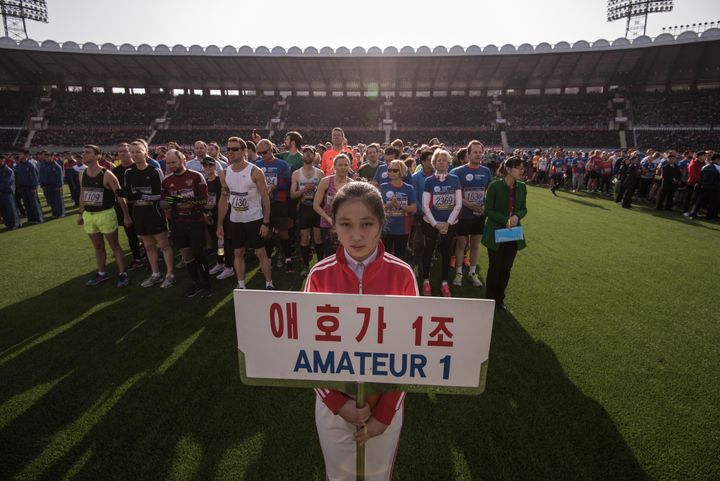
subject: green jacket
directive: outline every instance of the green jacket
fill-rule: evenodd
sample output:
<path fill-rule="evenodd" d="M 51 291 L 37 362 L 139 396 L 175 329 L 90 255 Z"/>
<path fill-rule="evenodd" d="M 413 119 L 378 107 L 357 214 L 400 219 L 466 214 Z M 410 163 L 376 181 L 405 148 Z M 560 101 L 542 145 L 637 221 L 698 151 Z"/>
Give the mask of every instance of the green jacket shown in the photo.
<path fill-rule="evenodd" d="M 498 246 L 495 241 L 495 230 L 507 227 L 507 222 L 509 217 L 510 189 L 504 180 L 500 179 L 492 182 L 488 187 L 485 198 L 485 214 L 487 219 L 485 225 L 481 242 L 489 249 L 498 250 Z M 521 182 L 516 182 L 515 193 L 515 213 L 519 220 L 518 225 L 522 225 L 522 219 L 527 215 L 526 201 L 527 191 L 525 183 Z M 517 243 L 518 250 L 525 248 L 526 244 L 525 240 L 518 240 Z"/>

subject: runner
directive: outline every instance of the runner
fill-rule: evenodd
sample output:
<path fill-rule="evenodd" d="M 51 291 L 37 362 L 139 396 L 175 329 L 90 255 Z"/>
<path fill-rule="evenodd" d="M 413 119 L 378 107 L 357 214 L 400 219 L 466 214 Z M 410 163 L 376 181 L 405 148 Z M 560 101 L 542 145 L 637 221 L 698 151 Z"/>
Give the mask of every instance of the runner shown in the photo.
<path fill-rule="evenodd" d="M 141 287 L 150 287 L 160 283 L 160 288 L 170 288 L 175 282 L 175 277 L 173 273 L 173 252 L 168 239 L 166 218 L 159 205 L 161 197 L 163 175 L 159 169 L 150 166 L 147 162 L 147 154 L 144 144 L 139 142 L 133 142 L 129 149 L 134 165 L 125 171 L 124 190 L 124 195 L 133 206 L 132 215 L 135 232 L 142 237 L 143 243 L 151 269 L 151 275 L 141 283 Z M 158 246 L 162 252 L 167 272 L 164 278 L 160 272 L 157 251 Z"/>
<path fill-rule="evenodd" d="M 467 147 L 467 164 L 452 170 L 450 173 L 458 177 L 463 193 L 462 208 L 458 225 L 455 252 L 455 259 L 461 259 L 469 240 L 469 260 L 468 277 L 475 288 L 483 285 L 476 271 L 478 262 L 479 248 L 485 223 L 484 206 L 485 192 L 492 179 L 491 171 L 482 164 L 484 153 L 484 147 L 482 143 L 476 140 L 471 140 Z M 461 287 L 463 278 L 462 263 L 457 262 L 453 285 Z"/>
<path fill-rule="evenodd" d="M 132 271 L 147 266 L 147 259 L 145 251 L 142 247 L 135 229 L 135 225 L 125 226 L 123 222 L 123 214 L 119 203 L 115 203 L 115 208 L 118 224 L 123 226 L 133 258 L 132 264 L 128 267 L 128 271 Z M 118 180 L 122 191 L 124 188 L 126 171 L 132 167 L 134 163 L 130 154 L 130 143 L 123 142 L 116 145 L 117 155 L 120 161 L 120 165 L 111 170 Z M 128 211 L 132 219 L 133 216 L 133 203 L 128 202 Z"/>
<path fill-rule="evenodd" d="M 114 255 L 118 271 L 117 287 L 124 288 L 130 283 L 125 269 L 123 253 L 118 241 L 118 223 L 114 209 L 114 205 L 116 201 L 120 204 L 123 214 L 124 225 L 132 224 L 125 199 L 116 197 L 116 193 L 121 189 L 117 179 L 110 170 L 98 166 L 98 158 L 102 153 L 99 147 L 89 144 L 83 147 L 82 160 L 86 168 L 81 177 L 81 192 L 77 223 L 83 226 L 94 248 L 98 272 L 86 282 L 86 287 L 94 286 L 108 279 L 109 276 L 105 270 L 106 258 L 105 241 L 107 241 Z"/>
<path fill-rule="evenodd" d="M 332 229 L 332 204 L 337 191 L 345 184 L 353 180 L 347 176 L 350 170 L 350 160 L 347 154 L 339 154 L 335 157 L 332 169 L 336 173 L 325 177 L 319 183 L 313 202 L 313 207 L 316 213 L 321 217 L 320 224 L 323 246 L 324 246 L 322 258 L 333 254 L 337 248 L 337 238 L 334 229 Z"/>
<path fill-rule="evenodd" d="M 432 164 L 435 170 L 435 174 L 425 179 L 422 203 L 424 215 L 423 231 L 425 238 L 422 272 L 423 278 L 422 295 L 427 296 L 431 295 L 431 287 L 429 279 L 432 259 L 436 244 L 440 244 L 441 260 L 441 283 L 440 290 L 443 297 L 450 297 L 451 293 L 448 284 L 452 242 L 456 232 L 456 224 L 462 208 L 462 190 L 459 179 L 454 175 L 447 172 L 452 160 L 451 154 L 446 149 L 437 149 L 432 156 Z"/>
<path fill-rule="evenodd" d="M 174 149 L 170 149 L 166 155 L 166 163 L 169 174 L 162 182 L 162 197 L 170 206 L 169 210 L 171 221 L 172 241 L 174 246 L 180 250 L 185 265 L 192 281 L 191 286 L 185 291 L 184 296 L 190 298 L 197 296 L 207 297 L 212 294 L 209 283 L 209 270 L 205 252 L 205 246 L 206 226 L 203 213 L 204 207 L 207 202 L 207 185 L 203 175 L 195 171 L 188 170 L 185 165 L 185 155 Z"/>
<path fill-rule="evenodd" d="M 270 220 L 270 235 L 267 239 L 265 245 L 268 257 L 272 256 L 273 241 L 272 234 L 273 230 L 277 232 L 280 246 L 277 250 L 276 267 L 281 268 L 285 266 L 286 270 L 290 267 L 292 260 L 291 244 L 289 238 L 289 193 L 291 182 L 291 174 L 289 165 L 284 161 L 274 156 L 272 144 L 268 139 L 261 139 L 257 145 L 257 152 L 260 158 L 255 165 L 261 169 L 264 174 L 271 203 Z"/>
<path fill-rule="evenodd" d="M 299 200 L 299 210 L 298 217 L 300 233 L 300 247 L 303 269 L 301 276 L 306 276 L 309 271 L 309 265 L 311 256 L 310 245 L 311 231 L 318 260 L 322 259 L 322 242 L 320 226 L 320 217 L 313 207 L 313 200 L 319 184 L 324 175 L 321 170 L 313 166 L 315 158 L 315 149 L 311 146 L 305 146 L 303 150 L 303 167 L 295 171 L 292 176 L 291 198 Z"/>
<path fill-rule="evenodd" d="M 386 251 L 394 255 L 400 259 L 405 261 L 405 252 L 411 228 L 413 217 L 417 209 L 415 192 L 413 186 L 402 181 L 408 170 L 404 162 L 400 160 L 393 160 L 387 167 L 387 172 L 390 180 L 380 185 L 380 190 L 384 205 L 386 220 L 383 231 L 383 241 Z"/>
<path fill-rule="evenodd" d="M 265 279 L 265 289 L 274 290 L 270 260 L 263 245 L 264 241 L 270 234 L 271 205 L 266 178 L 262 170 L 246 160 L 247 145 L 240 137 L 230 137 L 227 146 L 228 157 L 231 163 L 220 176 L 222 191 L 218 206 L 218 218 L 224 219 L 229 209 L 228 235 L 232 238 L 235 271 L 239 289 L 245 289 L 245 248 L 253 249 L 260 263 L 260 267 Z M 224 239 L 225 234 L 224 224 L 217 223 L 217 239 Z"/>

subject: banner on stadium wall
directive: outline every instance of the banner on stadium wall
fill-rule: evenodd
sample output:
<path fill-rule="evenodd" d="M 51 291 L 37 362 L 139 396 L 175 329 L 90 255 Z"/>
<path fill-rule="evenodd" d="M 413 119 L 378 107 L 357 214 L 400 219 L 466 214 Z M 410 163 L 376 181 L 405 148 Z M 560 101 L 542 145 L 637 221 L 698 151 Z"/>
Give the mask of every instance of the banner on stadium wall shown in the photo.
<path fill-rule="evenodd" d="M 332 388 L 351 393 L 357 383 L 371 383 L 375 391 L 400 390 L 414 392 L 478 394 L 484 391 L 487 371 L 495 301 L 477 299 L 309 293 L 274 291 L 234 290 L 234 300 L 240 372 L 243 383 L 253 385 Z"/>

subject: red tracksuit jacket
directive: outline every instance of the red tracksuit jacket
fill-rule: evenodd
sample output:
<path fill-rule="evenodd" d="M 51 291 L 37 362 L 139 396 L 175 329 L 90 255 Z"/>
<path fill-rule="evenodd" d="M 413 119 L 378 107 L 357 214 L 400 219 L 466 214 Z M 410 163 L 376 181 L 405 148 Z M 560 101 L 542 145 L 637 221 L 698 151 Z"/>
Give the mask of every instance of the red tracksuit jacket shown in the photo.
<path fill-rule="evenodd" d="M 383 245 L 379 242 L 377 258 L 365 267 L 361 283 L 355 273 L 348 267 L 344 248 L 340 246 L 335 254 L 317 263 L 309 273 L 305 288 L 306 292 L 349 294 L 395 295 L 419 296 L 417 283 L 412 270 L 405 262 L 396 257 L 385 252 Z M 401 405 L 405 392 L 386 392 L 376 396 L 369 396 L 368 403 L 372 408 L 372 416 L 383 424 L 389 425 Z M 340 391 L 325 389 L 315 389 L 317 393 L 328 408 L 335 414 L 351 398 Z"/>

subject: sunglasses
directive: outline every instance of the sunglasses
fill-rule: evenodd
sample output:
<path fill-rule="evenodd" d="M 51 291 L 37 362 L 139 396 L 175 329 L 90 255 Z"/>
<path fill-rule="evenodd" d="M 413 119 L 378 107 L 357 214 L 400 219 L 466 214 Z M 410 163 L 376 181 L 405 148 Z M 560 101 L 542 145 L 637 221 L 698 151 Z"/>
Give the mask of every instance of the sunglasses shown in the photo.
<path fill-rule="evenodd" d="M 231 151 L 235 152 L 240 151 L 243 149 L 240 147 L 228 147 L 227 151 Z"/>
<path fill-rule="evenodd" d="M 269 152 L 269 150 L 266 150 L 262 151 L 257 151 L 257 154 L 262 156 Z"/>
<path fill-rule="evenodd" d="M 387 172 L 398 173 L 400 172 L 400 169 L 394 168 L 392 169 L 387 169 Z"/>

